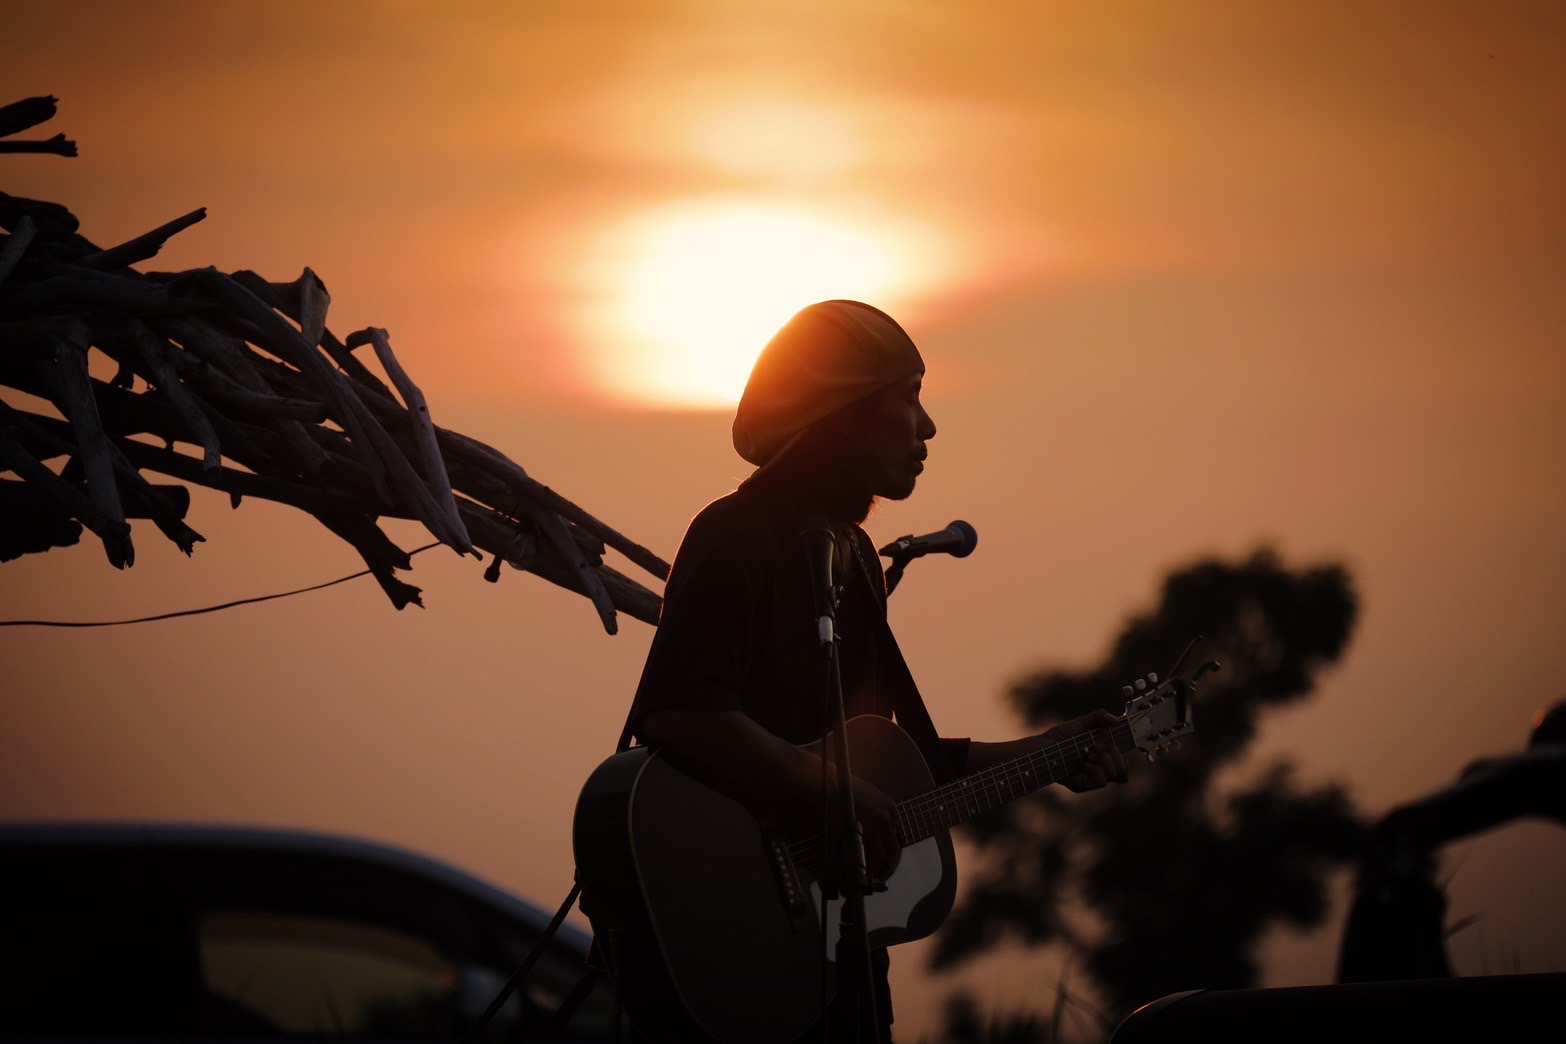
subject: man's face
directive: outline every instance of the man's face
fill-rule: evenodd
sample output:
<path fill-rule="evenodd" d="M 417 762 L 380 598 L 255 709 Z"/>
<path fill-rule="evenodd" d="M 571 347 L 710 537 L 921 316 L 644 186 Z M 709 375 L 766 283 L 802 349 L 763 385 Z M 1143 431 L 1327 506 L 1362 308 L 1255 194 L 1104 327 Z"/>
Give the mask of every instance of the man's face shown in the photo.
<path fill-rule="evenodd" d="M 926 444 L 936 433 L 934 422 L 920 401 L 923 375 L 921 371 L 889 386 L 873 396 L 863 414 L 862 436 L 864 475 L 870 492 L 879 497 L 894 500 L 906 499 L 912 493 L 927 456 Z"/>

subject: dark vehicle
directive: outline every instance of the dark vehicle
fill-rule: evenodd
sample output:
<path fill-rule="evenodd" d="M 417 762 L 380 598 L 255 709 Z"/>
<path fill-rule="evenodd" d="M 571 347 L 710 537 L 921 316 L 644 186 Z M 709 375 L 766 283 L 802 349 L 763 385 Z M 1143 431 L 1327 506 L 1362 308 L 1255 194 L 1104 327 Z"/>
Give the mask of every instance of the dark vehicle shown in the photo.
<path fill-rule="evenodd" d="M 269 830 L 184 826 L 84 825 L 0 825 L 0 935 L 6 954 L 0 980 L 0 1038 L 272 1038 L 457 1039 L 465 1033 L 532 948 L 550 919 L 547 912 L 443 864 L 392 847 L 331 836 Z M 605 981 L 593 983 L 564 1028 L 555 1016 L 586 975 L 587 935 L 566 924 L 481 1040 L 608 1040 L 614 1037 L 614 999 Z"/>

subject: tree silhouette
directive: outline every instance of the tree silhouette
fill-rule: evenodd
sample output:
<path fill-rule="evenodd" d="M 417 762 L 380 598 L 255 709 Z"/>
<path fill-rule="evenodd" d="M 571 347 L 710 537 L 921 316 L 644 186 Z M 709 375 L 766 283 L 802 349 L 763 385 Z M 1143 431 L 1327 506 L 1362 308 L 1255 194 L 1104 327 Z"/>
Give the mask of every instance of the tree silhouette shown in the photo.
<path fill-rule="evenodd" d="M 1288 762 L 1273 764 L 1247 783 L 1218 782 L 1253 740 L 1261 713 L 1309 696 L 1319 673 L 1342 655 L 1357 616 L 1357 601 L 1348 572 L 1333 563 L 1291 572 L 1266 548 L 1240 563 L 1205 560 L 1168 576 L 1157 610 L 1130 620 L 1103 664 L 1084 673 L 1046 670 L 1016 684 L 1009 696 L 1031 726 L 1070 718 L 1110 703 L 1123 684 L 1152 670 L 1164 670 L 1196 633 L 1206 636 L 1195 655 L 1221 661 L 1222 671 L 1203 680 L 1194 708 L 1195 733 L 1175 756 L 1133 773 L 1123 790 L 1102 800 L 1064 800 L 1056 790 L 998 809 L 965 828 L 982 851 L 972 888 L 938 935 L 932 965 L 946 968 L 1008 939 L 1034 946 L 1056 943 L 1072 951 L 1117 1016 L 1168 993 L 1195 988 L 1243 988 L 1257 985 L 1256 944 L 1272 924 L 1314 927 L 1325 917 L 1327 876 L 1358 852 L 1364 828 L 1342 786 L 1303 787 Z"/>

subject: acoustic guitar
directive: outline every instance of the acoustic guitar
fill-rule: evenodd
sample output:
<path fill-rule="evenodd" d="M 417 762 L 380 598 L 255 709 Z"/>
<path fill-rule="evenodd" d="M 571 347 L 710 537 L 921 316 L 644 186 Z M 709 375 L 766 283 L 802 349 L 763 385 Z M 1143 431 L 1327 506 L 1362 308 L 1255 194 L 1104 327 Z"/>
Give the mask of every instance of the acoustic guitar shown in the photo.
<path fill-rule="evenodd" d="M 572 833 L 584 907 L 597 933 L 640 943 L 636 961 L 658 960 L 685 1009 L 704 1031 L 725 1044 L 784 1044 L 816 1022 L 823 1004 L 821 955 L 835 958 L 841 899 L 823 899 L 820 878 L 827 852 L 820 832 L 790 831 L 748 807 L 655 748 L 639 747 L 611 756 L 590 775 L 577 802 Z M 1094 747 L 1112 743 L 1125 753 L 1159 754 L 1192 730 L 1190 706 L 1196 680 L 1212 663 L 1159 684 L 1154 674 L 1136 684 L 1115 726 L 1085 732 L 937 787 L 913 740 L 889 719 L 862 715 L 846 723 L 851 769 L 894 799 L 901 854 L 883 889 L 865 897 L 869 945 L 880 948 L 932 935 L 953 907 L 957 879 L 949 828 L 1074 774 Z M 634 989 L 623 996 L 632 1018 L 638 1018 Z"/>

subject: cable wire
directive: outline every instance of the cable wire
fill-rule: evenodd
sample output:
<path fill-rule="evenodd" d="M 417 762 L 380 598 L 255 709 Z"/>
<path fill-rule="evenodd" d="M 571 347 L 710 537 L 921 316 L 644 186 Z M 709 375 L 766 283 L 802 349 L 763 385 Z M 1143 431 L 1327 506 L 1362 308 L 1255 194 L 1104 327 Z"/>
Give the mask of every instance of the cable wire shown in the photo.
<path fill-rule="evenodd" d="M 283 598 L 323 589 L 368 575 L 373 571 L 368 569 L 327 582 L 289 591 L 247 598 L 216 605 L 129 619 L 106 621 L 5 620 L 0 620 L 0 627 L 16 627 L 27 626 L 69 628 L 86 628 L 116 626 L 157 621 L 209 613 L 238 606 Z M 409 557 L 438 546 L 441 542 L 434 542 L 409 552 Z"/>

